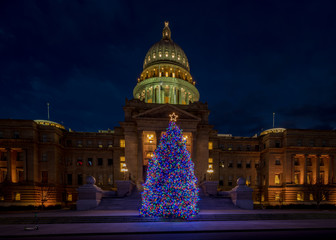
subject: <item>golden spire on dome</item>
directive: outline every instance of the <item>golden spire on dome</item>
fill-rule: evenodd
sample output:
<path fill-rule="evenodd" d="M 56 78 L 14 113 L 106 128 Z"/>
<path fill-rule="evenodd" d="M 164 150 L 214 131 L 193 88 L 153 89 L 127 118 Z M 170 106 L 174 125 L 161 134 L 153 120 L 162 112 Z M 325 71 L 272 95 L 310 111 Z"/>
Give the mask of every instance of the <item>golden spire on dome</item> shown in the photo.
<path fill-rule="evenodd" d="M 162 36 L 163 34 L 163 39 L 170 40 L 171 40 L 171 32 L 169 26 L 169 22 L 167 21 L 165 21 L 164 24 L 165 25 L 163 29 Z"/>

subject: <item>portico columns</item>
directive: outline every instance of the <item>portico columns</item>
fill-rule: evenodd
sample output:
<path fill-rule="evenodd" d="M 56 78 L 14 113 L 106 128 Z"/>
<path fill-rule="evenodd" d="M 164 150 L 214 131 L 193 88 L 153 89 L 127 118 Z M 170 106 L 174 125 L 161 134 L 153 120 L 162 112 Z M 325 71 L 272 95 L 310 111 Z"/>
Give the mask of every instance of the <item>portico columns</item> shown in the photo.
<path fill-rule="evenodd" d="M 320 157 L 321 157 L 320 155 L 316 155 L 316 172 L 315 183 L 318 183 L 318 181 L 322 181 L 323 183 L 324 179 L 320 179 Z"/>
<path fill-rule="evenodd" d="M 307 162 L 308 154 L 305 154 L 304 157 L 304 181 L 303 181 L 305 185 L 307 182 Z"/>

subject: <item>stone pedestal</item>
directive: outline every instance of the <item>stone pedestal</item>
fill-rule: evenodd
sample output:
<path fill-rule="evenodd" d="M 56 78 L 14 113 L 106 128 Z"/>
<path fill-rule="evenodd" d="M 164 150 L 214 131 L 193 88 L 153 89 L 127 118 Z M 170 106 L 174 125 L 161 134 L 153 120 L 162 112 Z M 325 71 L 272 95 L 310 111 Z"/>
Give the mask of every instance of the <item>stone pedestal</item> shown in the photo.
<path fill-rule="evenodd" d="M 90 176 L 89 175 L 86 179 L 86 184 L 78 188 L 78 193 L 77 210 L 89 210 L 97 207 L 100 203 L 103 194 L 103 190 L 95 185 L 96 181 L 94 177 Z"/>
<path fill-rule="evenodd" d="M 132 181 L 123 181 L 119 180 L 121 181 L 116 181 L 117 187 L 117 196 L 120 197 L 130 196 L 132 192 L 134 185 Z"/>
<path fill-rule="evenodd" d="M 217 195 L 217 191 L 218 183 L 220 182 L 216 181 L 206 181 L 202 183 L 201 182 L 200 186 L 203 191 L 203 194 L 206 196 L 213 196 Z"/>
<path fill-rule="evenodd" d="M 239 178 L 237 181 L 237 186 L 234 188 L 229 192 L 233 203 L 236 207 L 238 207 L 242 209 L 247 209 L 252 210 L 253 208 L 253 204 L 252 195 L 253 189 L 247 186 L 246 185 L 246 180 L 243 178 Z"/>

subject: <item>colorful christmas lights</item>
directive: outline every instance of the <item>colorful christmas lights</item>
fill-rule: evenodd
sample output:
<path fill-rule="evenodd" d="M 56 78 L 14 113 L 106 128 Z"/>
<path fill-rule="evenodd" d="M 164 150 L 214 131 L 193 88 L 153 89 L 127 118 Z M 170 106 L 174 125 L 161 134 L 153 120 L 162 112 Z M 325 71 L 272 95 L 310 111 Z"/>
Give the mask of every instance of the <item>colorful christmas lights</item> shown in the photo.
<path fill-rule="evenodd" d="M 184 218 L 188 218 L 194 216 L 198 213 L 197 203 L 199 199 L 198 195 L 197 180 L 194 174 L 194 166 L 189 153 L 186 147 L 186 141 L 183 137 L 182 132 L 173 120 L 171 121 L 167 129 L 166 133 L 162 135 L 160 142 L 154 153 L 154 156 L 149 160 L 147 174 L 147 179 L 144 185 L 144 190 L 142 193 L 142 206 L 140 210 L 140 215 L 147 217 Z"/>

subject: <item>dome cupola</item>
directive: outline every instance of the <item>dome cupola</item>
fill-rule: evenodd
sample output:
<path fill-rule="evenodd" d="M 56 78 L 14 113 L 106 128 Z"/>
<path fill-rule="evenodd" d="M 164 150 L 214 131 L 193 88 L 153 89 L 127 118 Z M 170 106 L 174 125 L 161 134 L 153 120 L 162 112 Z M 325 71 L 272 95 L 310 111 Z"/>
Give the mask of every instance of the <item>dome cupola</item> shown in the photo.
<path fill-rule="evenodd" d="M 173 42 L 171 38 L 171 31 L 169 27 L 169 22 L 165 22 L 162 34 L 162 39 L 153 45 L 148 51 L 145 57 L 143 65 L 143 71 L 138 79 L 138 83 L 134 89 L 133 93 L 133 97 L 149 103 L 159 103 L 186 104 L 199 100 L 199 93 L 195 86 L 195 84 L 190 73 L 189 63 L 186 55 L 180 46 Z"/>

